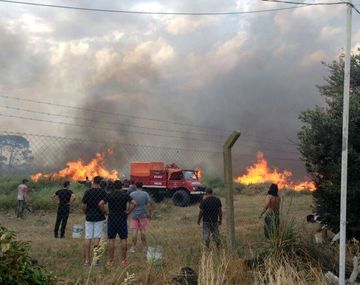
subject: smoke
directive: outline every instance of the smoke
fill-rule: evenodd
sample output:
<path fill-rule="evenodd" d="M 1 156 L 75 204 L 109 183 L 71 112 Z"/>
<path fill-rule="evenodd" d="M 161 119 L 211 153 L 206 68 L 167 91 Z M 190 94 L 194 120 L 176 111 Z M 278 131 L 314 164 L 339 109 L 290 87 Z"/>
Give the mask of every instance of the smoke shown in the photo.
<path fill-rule="evenodd" d="M 59 154 L 53 163 L 62 168 L 66 161 L 80 158 L 87 161 L 97 152 L 113 145 L 114 153 L 108 161 L 110 168 L 125 169 L 131 160 L 156 160 L 181 164 L 188 168 L 203 167 L 206 172 L 222 176 L 222 144 L 232 129 L 243 132 L 234 149 L 234 176 L 240 175 L 256 158 L 256 151 L 263 151 L 270 164 L 293 172 L 295 177 L 301 177 L 305 174 L 296 145 L 300 124 L 298 118 L 300 112 L 322 102 L 315 85 L 321 84 L 327 72 L 320 62 L 336 59 L 343 42 L 338 36 L 342 24 L 339 14 L 342 8 L 313 7 L 275 13 L 222 17 L 133 16 L 49 11 L 31 11 L 31 17 L 18 17 L 20 12 L 16 9 L 3 16 L 0 43 L 0 81 L 4 92 L 13 96 L 31 98 L 80 107 L 76 110 L 36 104 L 23 104 L 9 100 L 4 103 L 75 117 L 79 119 L 56 118 L 18 112 L 15 114 L 66 122 L 75 126 L 10 119 L 0 122 L 2 128 L 20 131 L 81 138 L 86 141 L 108 141 L 112 143 L 69 142 L 55 149 Z M 171 1 L 163 8 L 183 11 L 224 10 L 266 8 L 264 3 L 228 3 L 183 1 L 181 5 L 176 1 Z M 150 9 L 151 3 L 105 3 L 113 8 Z M 211 150 L 219 153 L 185 151 L 181 149 Z M 131 146 L 127 144 L 158 146 L 151 148 Z M 212 127 L 208 129 L 192 127 L 188 125 Z M 178 124 L 170 124 L 161 121 L 172 121 Z M 360 41 L 359 33 L 354 42 Z M 155 118 L 159 120 L 148 120 L 142 118 Z M 113 115 L 117 113 L 129 116 Z"/>

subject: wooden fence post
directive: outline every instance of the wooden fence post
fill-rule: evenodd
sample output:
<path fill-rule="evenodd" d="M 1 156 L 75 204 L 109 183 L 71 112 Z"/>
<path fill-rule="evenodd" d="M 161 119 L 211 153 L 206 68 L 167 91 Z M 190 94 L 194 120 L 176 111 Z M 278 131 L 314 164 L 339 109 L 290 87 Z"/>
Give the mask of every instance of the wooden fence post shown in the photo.
<path fill-rule="evenodd" d="M 235 232 L 234 213 L 233 190 L 232 164 L 232 160 L 231 149 L 232 147 L 240 136 L 240 132 L 235 131 L 230 134 L 223 147 L 224 165 L 224 177 L 226 196 L 226 203 L 225 207 L 226 211 L 226 231 L 227 235 L 226 237 L 228 250 L 233 251 L 235 247 Z"/>

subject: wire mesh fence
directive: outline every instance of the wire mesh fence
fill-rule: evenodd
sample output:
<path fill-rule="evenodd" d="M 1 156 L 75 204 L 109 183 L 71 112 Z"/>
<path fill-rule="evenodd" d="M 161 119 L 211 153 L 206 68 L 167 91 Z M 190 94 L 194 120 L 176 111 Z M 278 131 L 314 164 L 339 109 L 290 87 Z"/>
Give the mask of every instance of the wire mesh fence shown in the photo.
<path fill-rule="evenodd" d="M 170 274 L 175 274 L 182 265 L 197 268 L 206 241 L 210 241 L 210 248 L 226 244 L 226 222 L 225 194 L 222 185 L 211 197 L 201 200 L 202 195 L 192 195 L 190 200 L 179 186 L 186 179 L 197 180 L 195 169 L 199 167 L 205 175 L 223 177 L 223 158 L 222 149 L 215 151 L 168 146 L 156 146 L 81 139 L 20 133 L 2 132 L 0 136 L 0 207 L 3 213 L 0 218 L 1 224 L 18 233 L 19 238 L 32 241 L 34 256 L 59 276 L 69 282 L 79 279 L 79 272 L 86 272 L 77 265 L 84 263 L 98 262 L 102 265 L 110 267 L 121 262 L 123 266 L 132 265 L 138 275 L 150 265 L 158 265 L 165 261 Z M 235 211 L 234 219 L 237 250 L 244 255 L 250 255 L 254 246 L 263 246 L 265 240 L 261 238 L 263 229 L 262 220 L 257 219 L 264 202 L 264 197 L 258 195 L 242 196 L 238 195 L 234 197 Z M 152 181 L 146 180 L 140 170 L 136 176 L 131 166 L 133 162 L 161 162 L 168 171 L 167 176 L 174 184 L 163 187 L 148 187 L 147 182 L 154 186 L 165 186 L 160 182 L 164 178 L 162 170 L 155 169 L 151 174 Z M 96 243 L 100 238 L 100 245 L 106 249 L 98 259 L 88 243 L 93 238 Z M 19 186 L 23 178 L 30 177 L 40 172 L 44 176 L 37 182 L 31 180 L 27 187 Z M 95 174 L 100 176 L 105 173 L 106 183 L 93 181 Z M 119 238 L 128 242 L 128 250 L 113 241 Z M 101 275 L 103 284 L 112 284 L 111 275 Z M 307 210 L 308 204 L 296 200 L 301 213 Z M 176 171 L 170 173 L 170 169 L 180 167 L 183 176 L 177 177 Z M 192 190 L 204 190 L 196 180 Z M 74 173 L 68 169 L 79 170 L 81 175 L 72 179 Z M 144 182 L 136 186 L 129 182 L 133 176 L 137 177 L 134 182 Z M 153 195 L 171 189 L 165 197 Z M 94 172 L 80 172 L 87 167 L 93 167 Z M 192 170 L 191 176 L 185 177 L 183 170 Z M 72 181 L 69 186 L 62 184 L 67 180 Z M 116 249 L 113 256 L 112 249 L 114 244 Z M 88 174 L 90 181 L 85 181 Z M 122 180 L 122 185 L 116 182 Z"/>
<path fill-rule="evenodd" d="M 213 170 L 222 168 L 222 155 L 221 151 L 213 151 L 176 147 L 144 145 L 123 143 L 112 141 L 93 140 L 91 141 L 78 138 L 71 138 L 19 133 L 4 132 L 0 134 L 0 169 L 2 175 L 10 175 L 25 174 L 32 175 L 38 172 L 50 173 L 56 171 L 66 168 L 68 162 L 81 161 L 85 164 L 96 158 L 97 154 L 101 154 L 103 166 L 110 169 L 114 169 L 120 173 L 121 178 L 129 177 L 130 171 L 130 162 L 137 161 L 159 161 L 169 164 L 174 163 L 184 169 L 194 169 L 197 167 L 207 168 Z"/>

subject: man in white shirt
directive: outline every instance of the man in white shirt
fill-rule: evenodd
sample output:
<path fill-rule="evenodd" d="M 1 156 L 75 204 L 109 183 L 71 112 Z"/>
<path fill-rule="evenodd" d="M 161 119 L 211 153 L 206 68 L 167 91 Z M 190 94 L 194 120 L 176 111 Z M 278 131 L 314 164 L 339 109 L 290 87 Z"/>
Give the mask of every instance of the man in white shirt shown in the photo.
<path fill-rule="evenodd" d="M 23 179 L 22 184 L 20 184 L 17 188 L 17 193 L 18 207 L 16 213 L 17 213 L 17 217 L 18 219 L 23 218 L 23 214 L 27 200 L 28 186 L 28 182 L 30 182 L 26 179 Z"/>

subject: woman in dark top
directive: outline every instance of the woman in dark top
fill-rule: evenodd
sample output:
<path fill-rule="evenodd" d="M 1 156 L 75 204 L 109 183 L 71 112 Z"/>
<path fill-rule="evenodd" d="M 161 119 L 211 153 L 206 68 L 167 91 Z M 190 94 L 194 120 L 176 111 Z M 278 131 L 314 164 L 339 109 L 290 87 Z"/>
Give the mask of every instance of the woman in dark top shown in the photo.
<path fill-rule="evenodd" d="M 265 205 L 259 217 L 260 219 L 265 212 L 264 224 L 264 234 L 267 239 L 269 239 L 271 235 L 275 234 L 278 229 L 279 223 L 280 198 L 278 195 L 278 188 L 277 184 L 271 184 L 268 191 L 265 201 Z"/>
<path fill-rule="evenodd" d="M 70 201 L 75 199 L 74 198 L 73 193 L 72 191 L 68 189 L 70 182 L 66 180 L 63 184 L 63 189 L 57 190 L 53 197 L 57 197 L 59 201 L 55 226 L 54 231 L 54 237 L 58 239 L 58 231 L 61 223 L 60 238 L 64 238 L 65 236 L 65 231 L 70 209 Z"/>

